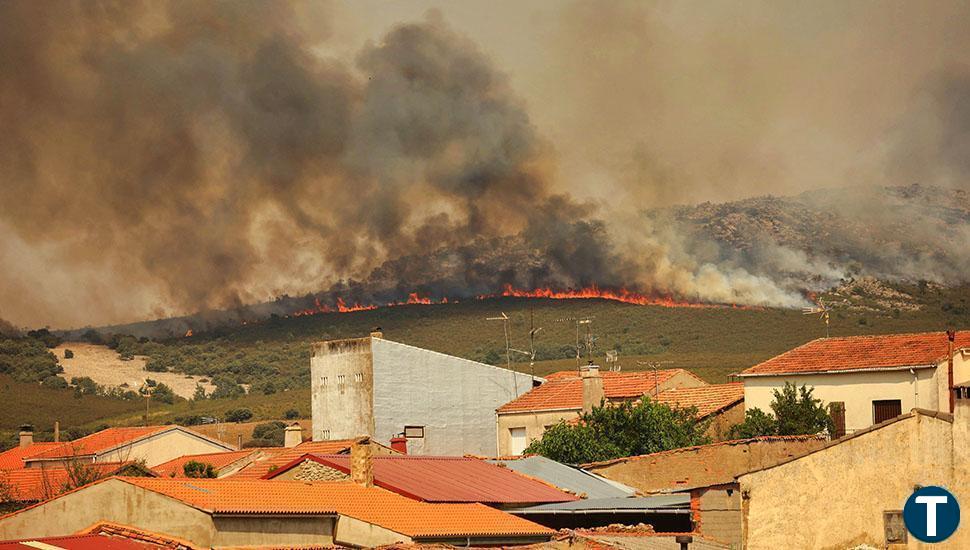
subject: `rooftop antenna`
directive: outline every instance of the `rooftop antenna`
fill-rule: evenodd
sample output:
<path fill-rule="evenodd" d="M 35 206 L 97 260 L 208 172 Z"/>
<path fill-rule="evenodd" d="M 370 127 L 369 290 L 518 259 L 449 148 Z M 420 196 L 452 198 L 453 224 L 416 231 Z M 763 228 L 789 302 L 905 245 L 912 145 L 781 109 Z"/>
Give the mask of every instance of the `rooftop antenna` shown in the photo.
<path fill-rule="evenodd" d="M 830 313 L 831 307 L 825 304 L 820 298 L 814 307 L 807 307 L 803 308 L 803 315 L 810 315 L 819 314 L 819 319 L 824 320 L 826 333 L 826 338 L 829 338 Z"/>
<path fill-rule="evenodd" d="M 617 372 L 621 370 L 618 360 L 618 350 L 606 350 L 606 362 L 608 366 L 608 370 L 611 371 Z"/>
<path fill-rule="evenodd" d="M 494 321 L 502 321 L 503 325 L 505 340 L 507 369 L 510 371 L 513 378 L 513 385 L 516 398 L 519 394 L 518 391 L 516 374 L 511 367 L 511 354 L 512 348 L 510 347 L 509 318 L 506 313 L 502 312 L 500 317 L 489 317 L 485 320 Z"/>
<path fill-rule="evenodd" d="M 591 349 L 590 325 L 592 322 L 593 317 L 586 317 L 582 318 L 563 318 L 555 320 L 558 322 L 576 322 L 576 341 L 575 345 L 576 355 L 576 364 L 577 372 L 580 371 L 581 361 L 581 352 L 582 348 L 580 342 L 580 325 L 586 325 L 587 341 Z"/>
<path fill-rule="evenodd" d="M 643 366 L 647 366 L 653 369 L 655 377 L 655 399 L 659 399 L 659 376 L 658 369 L 660 365 L 667 364 L 671 364 L 673 361 L 666 360 L 664 361 L 637 361 L 637 364 Z"/>

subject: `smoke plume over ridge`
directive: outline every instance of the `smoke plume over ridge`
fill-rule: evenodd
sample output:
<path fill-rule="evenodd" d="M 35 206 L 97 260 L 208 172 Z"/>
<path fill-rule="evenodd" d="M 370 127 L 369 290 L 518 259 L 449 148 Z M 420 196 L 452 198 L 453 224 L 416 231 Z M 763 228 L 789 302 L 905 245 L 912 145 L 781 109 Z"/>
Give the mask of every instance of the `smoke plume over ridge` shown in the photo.
<path fill-rule="evenodd" d="M 803 273 L 832 280 L 846 259 L 838 254 L 810 257 L 790 243 L 764 242 L 741 252 L 667 213 L 640 214 L 677 189 L 700 180 L 716 188 L 714 162 L 698 157 L 696 173 L 685 151 L 666 148 L 662 131 L 640 141 L 601 195 L 578 194 L 567 173 L 572 159 L 563 159 L 499 65 L 474 42 L 436 15 L 392 27 L 350 57 L 326 53 L 339 17 L 325 5 L 275 2 L 113 2 L 41 3 L 16 1 L 0 4 L 0 261 L 0 316 L 22 324 L 75 325 L 124 321 L 225 307 L 325 289 L 354 300 L 394 301 L 415 290 L 436 297 L 466 297 L 514 287 L 620 287 L 702 301 L 789 306 L 802 304 Z M 885 131 L 869 166 L 845 168 L 870 177 L 889 165 L 907 177 L 965 188 L 969 88 L 961 68 L 939 67 L 933 81 Z M 561 29 L 577 42 L 558 46 L 564 55 L 607 32 L 616 13 L 590 14 L 588 4 L 566 9 Z M 616 74 L 631 67 L 606 65 L 574 78 L 599 77 L 597 82 L 576 82 L 596 100 L 606 87 L 637 90 L 657 99 L 670 93 L 631 74 L 627 83 Z M 726 172 L 754 180 L 778 175 L 746 148 L 717 150 Z M 623 132 L 620 110 L 632 108 L 630 102 L 600 102 L 600 111 L 581 101 L 580 122 L 600 114 Z M 652 105 L 628 119 L 646 127 L 670 128 L 660 116 L 663 105 Z M 660 47 L 668 42 L 647 13 L 633 32 Z M 917 265 L 879 271 L 889 276 L 909 276 L 941 258 L 925 258 Z M 656 79 L 674 70 L 648 50 Z M 610 130 L 590 124 L 589 143 L 599 145 Z M 573 27 L 581 18 L 594 23 L 585 35 Z M 967 218 L 957 215 L 956 226 L 966 232 Z M 702 140 L 687 140 L 704 157 Z M 614 205 L 610 197 L 638 198 Z"/>

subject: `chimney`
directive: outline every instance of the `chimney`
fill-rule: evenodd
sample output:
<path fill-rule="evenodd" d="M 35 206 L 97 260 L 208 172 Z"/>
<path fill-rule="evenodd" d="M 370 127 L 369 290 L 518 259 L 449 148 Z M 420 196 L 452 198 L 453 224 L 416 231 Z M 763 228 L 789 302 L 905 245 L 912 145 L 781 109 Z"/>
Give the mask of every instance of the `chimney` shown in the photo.
<path fill-rule="evenodd" d="M 366 487 L 370 487 L 374 486 L 373 473 L 372 448 L 368 437 L 358 438 L 351 446 L 350 469 L 351 481 Z"/>
<path fill-rule="evenodd" d="M 54 431 L 53 438 L 54 442 L 59 442 L 59 421 L 55 421 L 54 424 Z"/>
<path fill-rule="evenodd" d="M 595 407 L 600 406 L 605 396 L 602 376 L 598 366 L 594 365 L 588 365 L 581 370 L 582 388 L 582 410 L 585 414 L 589 412 Z"/>
<path fill-rule="evenodd" d="M 382 339 L 383 337 L 382 328 L 378 326 L 371 329 L 370 336 L 372 338 Z"/>
<path fill-rule="evenodd" d="M 295 422 L 292 425 L 288 426 L 284 429 L 284 447 L 290 448 L 299 445 L 302 441 L 302 428 L 299 423 Z"/>
<path fill-rule="evenodd" d="M 19 434 L 19 448 L 27 447 L 33 444 L 33 427 L 29 425 L 23 425 Z"/>
<path fill-rule="evenodd" d="M 403 454 L 407 454 L 407 440 L 402 434 L 392 437 L 390 440 L 390 447 L 394 450 L 399 452 Z"/>

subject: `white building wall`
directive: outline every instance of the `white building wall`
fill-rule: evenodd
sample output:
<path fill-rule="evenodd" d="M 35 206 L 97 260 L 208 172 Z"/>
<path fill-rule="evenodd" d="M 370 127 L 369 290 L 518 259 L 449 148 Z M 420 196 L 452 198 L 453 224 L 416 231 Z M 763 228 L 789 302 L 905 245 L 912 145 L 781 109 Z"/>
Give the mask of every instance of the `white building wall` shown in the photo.
<path fill-rule="evenodd" d="M 816 374 L 744 377 L 745 409 L 759 408 L 766 412 L 771 412 L 770 405 L 774 398 L 774 390 L 781 390 L 788 381 L 799 387 L 803 385 L 814 388 L 813 395 L 827 405 L 832 402 L 845 402 L 845 426 L 848 433 L 869 427 L 873 424 L 873 414 L 872 401 L 898 399 L 901 403 L 901 412 L 906 413 L 915 408 L 948 411 L 948 397 L 944 385 L 941 393 L 937 372 L 946 377 L 946 364 L 941 368 L 925 368 L 915 369 L 915 376 L 907 370 L 855 372 L 836 374 Z"/>
<path fill-rule="evenodd" d="M 371 337 L 322 342 L 314 345 L 311 360 L 311 393 L 312 437 L 313 441 L 345 439 L 374 434 L 373 397 L 373 371 L 371 347 Z"/>
<path fill-rule="evenodd" d="M 497 452 L 495 428 L 496 422 L 495 409 L 532 388 L 532 376 L 432 351 L 382 339 L 372 339 L 374 374 L 374 398 L 375 438 L 380 442 L 386 442 L 409 425 L 424 426 L 424 439 L 408 439 L 408 453 L 435 455 L 454 455 L 473 454 L 494 456 Z"/>

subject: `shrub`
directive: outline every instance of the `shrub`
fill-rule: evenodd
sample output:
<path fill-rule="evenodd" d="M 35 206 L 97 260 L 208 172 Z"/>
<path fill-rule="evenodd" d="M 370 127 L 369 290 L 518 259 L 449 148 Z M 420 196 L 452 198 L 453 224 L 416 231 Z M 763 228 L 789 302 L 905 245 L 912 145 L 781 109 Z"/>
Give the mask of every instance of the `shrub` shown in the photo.
<path fill-rule="evenodd" d="M 799 388 L 794 383 L 787 383 L 782 390 L 774 390 L 774 398 L 771 404 L 773 416 L 757 408 L 749 409 L 745 414 L 745 422 L 731 427 L 730 434 L 731 438 L 748 438 L 769 435 L 798 435 L 824 433 L 834 434 L 834 424 L 822 401 L 812 396 L 813 389 L 804 385 Z"/>
<path fill-rule="evenodd" d="M 226 410 L 225 417 L 226 422 L 236 422 L 238 423 L 247 421 L 253 417 L 253 413 L 250 409 L 244 408 Z"/>
<path fill-rule="evenodd" d="M 191 460 L 183 465 L 183 472 L 186 477 L 193 478 L 216 478 L 217 476 L 215 469 L 211 464 Z"/>
<path fill-rule="evenodd" d="M 296 409 L 288 409 L 284 414 L 284 418 L 289 420 L 296 419 L 300 418 L 300 412 Z"/>
<path fill-rule="evenodd" d="M 74 358 L 74 352 L 70 349 L 65 348 L 64 353 L 64 358 L 66 359 L 70 359 Z"/>

